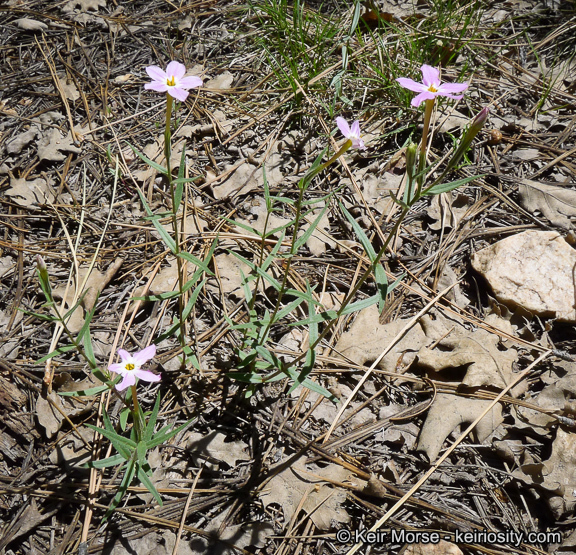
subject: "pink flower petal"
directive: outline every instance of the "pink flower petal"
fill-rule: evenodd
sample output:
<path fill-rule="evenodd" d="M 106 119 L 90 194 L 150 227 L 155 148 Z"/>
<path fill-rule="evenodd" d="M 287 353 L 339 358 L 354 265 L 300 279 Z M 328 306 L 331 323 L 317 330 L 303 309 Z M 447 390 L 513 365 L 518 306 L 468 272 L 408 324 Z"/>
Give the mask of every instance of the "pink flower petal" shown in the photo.
<path fill-rule="evenodd" d="M 116 363 L 108 366 L 108 370 L 119 374 L 123 374 L 125 373 L 125 369 L 124 364 L 120 363 Z"/>
<path fill-rule="evenodd" d="M 118 349 L 118 353 L 124 363 L 129 360 L 131 359 L 131 355 L 126 350 L 122 349 Z"/>
<path fill-rule="evenodd" d="M 162 82 L 154 81 L 152 83 L 148 83 L 144 85 L 144 88 L 148 90 L 153 90 L 157 92 L 166 92 L 169 88 L 166 82 Z"/>
<path fill-rule="evenodd" d="M 443 95 L 447 93 L 459 93 L 465 91 L 468 87 L 468 83 L 442 83 L 438 89 L 438 93 Z"/>
<path fill-rule="evenodd" d="M 152 344 L 133 355 L 133 359 L 139 368 L 140 367 L 155 356 L 156 352 L 156 345 Z"/>
<path fill-rule="evenodd" d="M 421 68 L 423 79 L 423 84 L 428 88 L 433 85 L 436 89 L 440 83 L 439 70 L 436 68 L 425 64 Z"/>
<path fill-rule="evenodd" d="M 355 136 L 356 137 L 360 138 L 361 131 L 360 128 L 359 121 L 357 120 L 355 121 L 354 121 L 351 127 L 351 134 Z"/>
<path fill-rule="evenodd" d="M 158 375 L 146 370 L 135 370 L 135 371 L 131 373 L 133 374 L 140 379 L 144 381 L 151 382 L 157 382 L 161 380 L 161 375 Z"/>
<path fill-rule="evenodd" d="M 134 372 L 127 372 L 123 379 L 120 383 L 116 385 L 116 389 L 120 391 L 121 391 L 135 384 L 135 377 Z"/>
<path fill-rule="evenodd" d="M 428 91 L 424 91 L 412 99 L 411 104 L 412 106 L 417 107 L 424 101 L 434 99 L 437 95 L 438 94 L 434 93 Z"/>
<path fill-rule="evenodd" d="M 168 94 L 169 94 L 174 98 L 179 101 L 184 102 L 186 99 L 189 93 L 183 89 L 176 87 L 169 87 L 168 90 Z"/>
<path fill-rule="evenodd" d="M 351 131 L 347 122 L 344 118 L 340 117 L 337 117 L 336 120 L 337 125 L 342 134 L 343 134 L 347 139 L 350 134 Z"/>
<path fill-rule="evenodd" d="M 354 138 L 356 139 L 352 139 L 352 147 L 360 150 L 366 150 L 366 148 L 364 142 L 361 138 Z"/>
<path fill-rule="evenodd" d="M 184 65 L 176 61 L 171 61 L 168 65 L 166 70 L 166 74 L 170 77 L 175 77 L 178 81 L 185 75 L 186 69 Z"/>
<path fill-rule="evenodd" d="M 161 81 L 166 82 L 167 78 L 166 74 L 160 67 L 153 65 L 154 66 L 150 66 L 146 67 L 146 71 L 151 78 L 155 81 Z"/>
<path fill-rule="evenodd" d="M 418 83 L 408 78 L 397 78 L 396 81 L 403 87 L 414 92 L 422 92 L 428 89 L 427 87 L 421 83 Z"/>
<path fill-rule="evenodd" d="M 182 78 L 179 82 L 179 87 L 187 89 L 194 88 L 201 86 L 202 86 L 203 82 L 202 79 L 196 76 L 189 76 Z"/>

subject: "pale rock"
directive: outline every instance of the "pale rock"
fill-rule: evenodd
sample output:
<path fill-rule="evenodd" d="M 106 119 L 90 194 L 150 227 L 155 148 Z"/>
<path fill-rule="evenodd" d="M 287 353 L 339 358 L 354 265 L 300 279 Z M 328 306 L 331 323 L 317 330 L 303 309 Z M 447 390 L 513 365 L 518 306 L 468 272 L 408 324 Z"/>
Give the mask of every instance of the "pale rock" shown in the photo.
<path fill-rule="evenodd" d="M 489 283 L 497 299 L 502 303 L 521 307 L 534 314 L 545 317 L 553 317 L 563 322 L 576 323 L 574 273 L 576 266 L 576 251 L 555 231 L 526 231 L 500 241 L 472 255 L 472 265 Z"/>

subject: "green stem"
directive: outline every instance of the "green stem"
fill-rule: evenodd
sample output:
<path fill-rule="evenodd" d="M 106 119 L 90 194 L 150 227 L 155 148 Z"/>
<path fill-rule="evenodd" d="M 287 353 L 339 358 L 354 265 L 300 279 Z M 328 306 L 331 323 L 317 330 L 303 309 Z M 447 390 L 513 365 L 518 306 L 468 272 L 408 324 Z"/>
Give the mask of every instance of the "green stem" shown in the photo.
<path fill-rule="evenodd" d="M 302 204 L 307 184 L 319 173 L 333 163 L 349 149 L 352 145 L 352 140 L 347 140 L 342 146 L 329 160 L 307 175 L 301 180 L 299 188 L 299 196 L 297 202 L 295 203 L 296 211 L 293 235 L 286 267 L 284 271 L 283 279 L 274 310 L 272 314 L 265 330 L 261 337 L 266 337 L 271 327 L 280 308 L 284 292 L 288 281 L 292 260 L 295 253 L 299 226 L 302 215 Z M 277 371 L 274 375 L 277 375 Z"/>
<path fill-rule="evenodd" d="M 424 119 L 424 124 L 420 149 L 420 153 L 418 165 L 418 174 L 420 174 L 418 178 L 418 195 L 420 194 L 425 179 L 424 170 L 426 166 L 426 157 L 429 131 L 431 119 L 435 101 L 435 98 L 430 100 L 426 100 Z"/>
<path fill-rule="evenodd" d="M 183 267 L 184 263 L 179 255 L 180 251 L 180 238 L 177 213 L 179 208 L 176 204 L 175 193 L 171 168 L 171 119 L 173 107 L 173 98 L 167 93 L 166 118 L 164 140 L 164 153 L 166 162 L 167 174 L 167 178 L 169 185 L 172 209 L 172 213 L 171 217 L 173 226 L 175 245 L 175 250 L 174 255 L 176 256 L 179 292 L 178 301 L 178 313 L 180 332 L 180 344 L 183 350 L 183 364 L 185 363 L 186 357 L 185 347 L 186 345 L 186 326 L 183 320 L 184 304 L 183 290 L 184 282 Z"/>
<path fill-rule="evenodd" d="M 134 424 L 136 431 L 136 436 L 139 442 L 143 437 L 144 425 L 144 421 L 140 406 L 138 401 L 136 389 L 136 385 L 131 385 L 131 391 L 133 406 L 132 412 Z"/>

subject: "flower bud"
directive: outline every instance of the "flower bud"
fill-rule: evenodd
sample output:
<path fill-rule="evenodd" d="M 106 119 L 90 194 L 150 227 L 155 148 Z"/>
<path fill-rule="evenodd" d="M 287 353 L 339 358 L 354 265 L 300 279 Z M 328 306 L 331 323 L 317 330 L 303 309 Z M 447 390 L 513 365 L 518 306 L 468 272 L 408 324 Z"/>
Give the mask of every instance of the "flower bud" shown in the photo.
<path fill-rule="evenodd" d="M 406 149 L 406 169 L 410 182 L 413 179 L 417 165 L 417 161 L 418 145 L 412 142 L 411 142 Z"/>
<path fill-rule="evenodd" d="M 489 107 L 485 107 L 477 114 L 470 124 L 469 128 L 466 131 L 460 141 L 452 157 L 447 166 L 446 171 L 447 172 L 453 169 L 460 161 L 466 151 L 469 147 L 476 136 L 482 128 L 487 120 L 489 112 Z"/>

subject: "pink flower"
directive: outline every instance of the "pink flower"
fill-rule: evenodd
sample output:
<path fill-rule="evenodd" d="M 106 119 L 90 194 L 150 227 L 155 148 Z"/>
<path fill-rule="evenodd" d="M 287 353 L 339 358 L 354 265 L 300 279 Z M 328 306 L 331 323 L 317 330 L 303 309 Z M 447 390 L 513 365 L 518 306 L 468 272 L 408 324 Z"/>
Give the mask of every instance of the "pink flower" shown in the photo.
<path fill-rule="evenodd" d="M 350 129 L 346 120 L 341 117 L 337 117 L 336 122 L 339 129 L 344 136 L 345 137 L 352 142 L 352 147 L 358 149 L 365 150 L 366 148 L 363 141 L 360 136 L 360 126 L 358 120 L 354 121 Z"/>
<path fill-rule="evenodd" d="M 199 77 L 193 76 L 184 77 L 186 70 L 184 65 L 176 61 L 171 61 L 168 65 L 165 72 L 157 66 L 152 66 L 146 67 L 146 71 L 153 80 L 152 83 L 145 84 L 145 89 L 150 89 L 159 92 L 167 92 L 170 96 L 184 103 L 189 93 L 185 90 L 201 86 L 203 82 Z"/>
<path fill-rule="evenodd" d="M 141 367 L 155 356 L 156 352 L 156 345 L 151 345 L 133 355 L 122 349 L 117 349 L 122 361 L 121 363 L 112 364 L 107 368 L 112 372 L 118 373 L 123 376 L 123 380 L 116 385 L 116 389 L 121 391 L 135 384 L 137 378 L 150 382 L 157 382 L 161 379 L 161 375 L 154 374 L 150 371 L 142 370 Z"/>
<path fill-rule="evenodd" d="M 431 100 L 439 96 L 445 96 L 454 99 L 461 99 L 463 95 L 458 95 L 452 94 L 465 91 L 468 87 L 468 83 L 440 83 L 440 73 L 438 69 L 424 64 L 421 68 L 423 83 L 418 83 L 408 78 L 399 78 L 395 80 L 403 87 L 415 92 L 420 92 L 410 103 L 417 108 L 424 100 Z"/>

